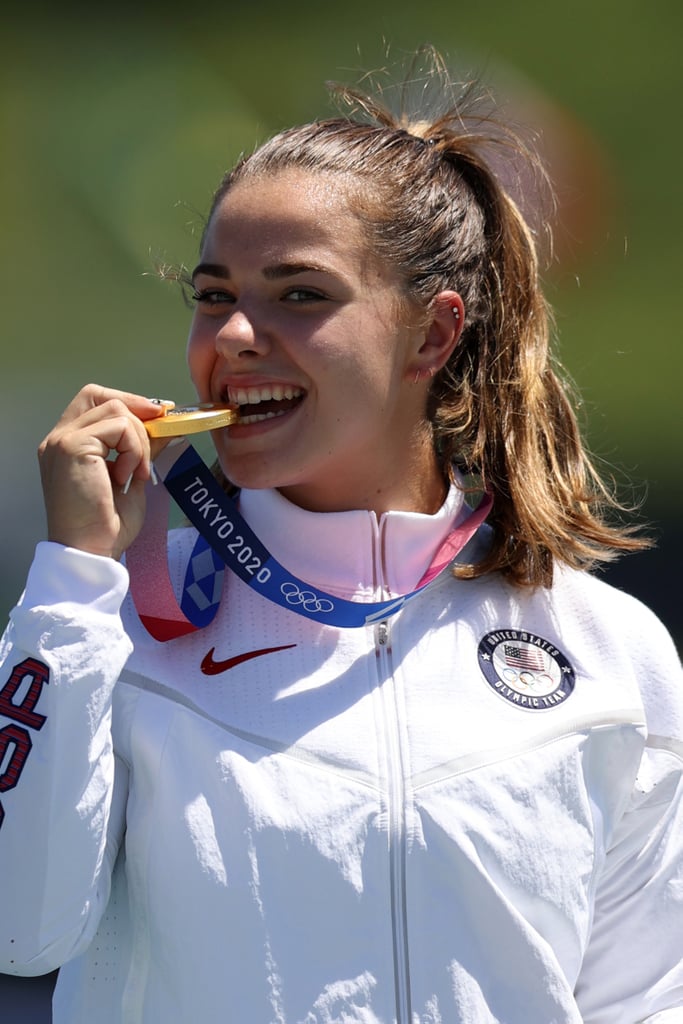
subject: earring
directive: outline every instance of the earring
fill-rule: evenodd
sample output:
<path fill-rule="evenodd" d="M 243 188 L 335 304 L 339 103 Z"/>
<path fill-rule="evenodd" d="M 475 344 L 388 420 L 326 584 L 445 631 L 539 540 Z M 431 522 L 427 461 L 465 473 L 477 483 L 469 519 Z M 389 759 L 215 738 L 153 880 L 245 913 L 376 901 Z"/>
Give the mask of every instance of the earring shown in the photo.
<path fill-rule="evenodd" d="M 424 372 L 418 369 L 415 374 L 413 382 L 414 386 L 419 382 L 422 377 L 428 373 L 430 378 L 434 377 L 436 372 L 434 367 L 430 367 L 429 370 Z"/>
<path fill-rule="evenodd" d="M 457 307 L 452 307 L 452 311 L 455 319 L 458 320 L 460 317 L 460 313 L 458 307 L 456 306 Z"/>

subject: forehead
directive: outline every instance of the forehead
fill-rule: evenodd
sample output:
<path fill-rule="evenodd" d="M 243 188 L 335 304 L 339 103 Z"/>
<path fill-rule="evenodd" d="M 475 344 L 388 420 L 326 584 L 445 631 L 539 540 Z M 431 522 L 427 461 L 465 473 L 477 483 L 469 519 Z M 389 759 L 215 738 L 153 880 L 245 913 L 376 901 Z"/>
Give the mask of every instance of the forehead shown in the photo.
<path fill-rule="evenodd" d="M 299 170 L 285 170 L 272 174 L 245 177 L 232 187 L 221 200 L 214 211 L 206 231 L 203 251 L 204 255 L 213 248 L 238 247 L 244 256 L 257 250 L 272 254 L 290 248 L 325 250 L 336 257 L 367 261 L 369 254 L 367 235 L 360 218 L 353 210 L 351 204 L 353 190 L 347 176 L 327 173 L 311 173 Z"/>

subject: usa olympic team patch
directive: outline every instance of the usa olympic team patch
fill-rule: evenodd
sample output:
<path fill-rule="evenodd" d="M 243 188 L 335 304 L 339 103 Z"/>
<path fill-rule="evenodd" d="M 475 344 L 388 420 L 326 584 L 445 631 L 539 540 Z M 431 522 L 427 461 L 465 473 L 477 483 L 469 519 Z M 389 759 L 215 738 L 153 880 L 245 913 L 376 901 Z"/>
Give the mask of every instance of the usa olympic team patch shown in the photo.
<path fill-rule="evenodd" d="M 574 670 L 563 653 L 551 642 L 533 633 L 521 630 L 502 629 L 486 634 L 479 643 L 478 652 L 479 664 L 488 683 L 502 698 L 526 710 L 537 711 L 551 709 L 564 703 L 574 690 L 576 680 Z"/>

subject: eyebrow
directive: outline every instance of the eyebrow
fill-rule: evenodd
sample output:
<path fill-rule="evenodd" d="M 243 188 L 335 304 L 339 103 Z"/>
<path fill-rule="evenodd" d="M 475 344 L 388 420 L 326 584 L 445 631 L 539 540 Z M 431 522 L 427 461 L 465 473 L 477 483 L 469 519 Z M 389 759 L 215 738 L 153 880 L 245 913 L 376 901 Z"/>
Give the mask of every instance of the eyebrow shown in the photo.
<path fill-rule="evenodd" d="M 227 279 L 230 275 L 226 266 L 214 263 L 203 262 L 197 265 L 192 272 L 191 277 L 192 282 L 199 274 Z"/>
<path fill-rule="evenodd" d="M 313 263 L 293 262 L 272 265 L 264 268 L 263 275 L 267 280 L 276 280 L 289 277 L 308 272 L 332 273 L 329 267 Z M 192 271 L 191 280 L 202 274 L 228 280 L 230 276 L 229 267 L 216 263 L 202 262 Z"/>

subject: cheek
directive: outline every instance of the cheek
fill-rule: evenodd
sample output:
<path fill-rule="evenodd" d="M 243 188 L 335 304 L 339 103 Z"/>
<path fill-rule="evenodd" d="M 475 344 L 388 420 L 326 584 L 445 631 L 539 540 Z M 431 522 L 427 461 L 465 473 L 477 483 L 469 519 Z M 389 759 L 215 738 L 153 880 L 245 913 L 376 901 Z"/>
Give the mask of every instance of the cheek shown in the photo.
<path fill-rule="evenodd" d="M 186 348 L 186 360 L 190 376 L 196 388 L 208 379 L 213 363 L 214 352 L 211 346 L 202 343 L 195 331 L 191 329 Z"/>

